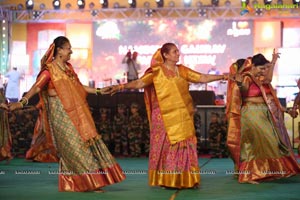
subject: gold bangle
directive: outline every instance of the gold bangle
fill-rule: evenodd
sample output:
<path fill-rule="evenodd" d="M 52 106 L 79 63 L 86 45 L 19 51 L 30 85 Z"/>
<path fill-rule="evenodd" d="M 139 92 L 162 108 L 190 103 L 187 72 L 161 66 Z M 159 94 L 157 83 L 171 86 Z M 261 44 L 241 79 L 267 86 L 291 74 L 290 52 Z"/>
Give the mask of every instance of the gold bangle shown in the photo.
<path fill-rule="evenodd" d="M 124 84 L 119 84 L 118 87 L 118 91 L 123 91 L 125 87 Z"/>
<path fill-rule="evenodd" d="M 103 94 L 101 92 L 101 88 L 96 88 L 96 95 L 101 94 L 99 95 Z"/>
<path fill-rule="evenodd" d="M 28 98 L 24 96 L 24 98 L 23 96 L 19 102 L 23 105 L 21 106 L 24 106 L 28 105 L 29 100 L 28 99 Z"/>

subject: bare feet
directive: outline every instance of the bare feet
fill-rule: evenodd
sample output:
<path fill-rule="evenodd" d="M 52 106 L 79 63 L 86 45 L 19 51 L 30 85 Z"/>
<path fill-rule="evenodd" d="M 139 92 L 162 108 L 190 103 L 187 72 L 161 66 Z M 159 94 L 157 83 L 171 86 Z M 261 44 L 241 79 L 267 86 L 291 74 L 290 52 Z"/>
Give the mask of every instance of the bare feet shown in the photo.
<path fill-rule="evenodd" d="M 192 189 L 199 189 L 200 187 L 200 185 L 199 184 L 195 184 Z"/>
<path fill-rule="evenodd" d="M 5 163 L 6 165 L 10 164 L 10 162 L 13 158 L 14 157 L 11 157 L 7 158 Z"/>
<path fill-rule="evenodd" d="M 98 189 L 92 192 L 99 193 L 104 193 L 105 191 L 99 188 L 100 189 Z"/>
<path fill-rule="evenodd" d="M 255 181 L 248 181 L 248 183 L 253 184 L 259 184 L 259 182 Z"/>

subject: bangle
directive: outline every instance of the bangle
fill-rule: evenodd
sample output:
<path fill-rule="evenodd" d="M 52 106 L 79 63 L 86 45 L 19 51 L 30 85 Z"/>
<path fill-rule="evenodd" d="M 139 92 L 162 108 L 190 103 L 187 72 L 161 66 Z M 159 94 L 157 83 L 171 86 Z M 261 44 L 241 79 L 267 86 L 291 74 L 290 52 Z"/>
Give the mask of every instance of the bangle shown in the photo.
<path fill-rule="evenodd" d="M 124 91 L 125 86 L 123 85 L 125 84 L 119 84 L 118 87 L 118 91 Z"/>
<path fill-rule="evenodd" d="M 19 102 L 22 104 L 22 108 L 23 107 L 27 105 L 29 100 L 28 99 L 28 98 L 24 96 L 24 98 L 23 96 Z"/>
<path fill-rule="evenodd" d="M 103 94 L 101 92 L 101 88 L 96 88 L 96 95 L 101 94 L 99 95 Z"/>

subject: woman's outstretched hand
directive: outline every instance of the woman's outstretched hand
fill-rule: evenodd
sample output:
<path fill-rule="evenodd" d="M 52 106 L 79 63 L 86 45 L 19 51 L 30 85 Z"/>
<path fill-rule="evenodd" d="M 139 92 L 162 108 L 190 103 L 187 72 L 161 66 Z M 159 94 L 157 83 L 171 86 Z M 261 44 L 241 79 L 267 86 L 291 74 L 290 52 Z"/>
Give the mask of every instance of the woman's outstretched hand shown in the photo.
<path fill-rule="evenodd" d="M 108 94 L 113 95 L 118 92 L 120 91 L 120 86 L 118 85 L 111 85 L 113 86 L 109 86 L 102 88 L 101 89 L 101 94 Z"/>
<path fill-rule="evenodd" d="M 111 92 L 111 86 L 109 86 L 107 87 L 101 88 L 101 94 L 111 94 L 110 90 Z"/>
<path fill-rule="evenodd" d="M 7 104 L 5 103 L 1 103 L 0 105 L 0 109 L 9 110 L 9 108 Z"/>
<path fill-rule="evenodd" d="M 17 102 L 13 103 L 9 103 L 8 106 L 10 111 L 13 111 L 18 109 L 22 109 L 23 108 L 23 104 L 20 102 Z"/>
<path fill-rule="evenodd" d="M 288 115 L 289 113 L 292 118 L 296 118 L 298 115 L 298 111 L 297 113 L 296 109 L 292 109 L 288 111 Z"/>
<path fill-rule="evenodd" d="M 114 85 L 110 87 L 112 88 L 111 89 L 110 92 L 111 96 L 115 94 L 120 91 L 121 91 L 121 89 L 120 85 Z"/>
<path fill-rule="evenodd" d="M 280 53 L 275 51 L 277 50 L 274 48 L 273 51 L 272 58 L 272 62 L 274 65 L 276 61 L 279 57 L 280 59 Z"/>

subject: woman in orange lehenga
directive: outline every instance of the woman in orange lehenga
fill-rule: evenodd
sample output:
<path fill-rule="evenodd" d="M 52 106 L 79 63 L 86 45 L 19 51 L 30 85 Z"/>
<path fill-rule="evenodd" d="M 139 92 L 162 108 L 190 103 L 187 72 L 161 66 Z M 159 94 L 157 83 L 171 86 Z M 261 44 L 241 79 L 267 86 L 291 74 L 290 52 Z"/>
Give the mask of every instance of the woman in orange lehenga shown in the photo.
<path fill-rule="evenodd" d="M 37 162 L 58 162 L 58 158 L 56 150 L 52 140 L 52 137 L 50 131 L 50 127 L 47 118 L 47 114 L 45 105 L 44 101 L 39 101 L 39 103 L 34 108 L 38 109 L 39 113 L 34 129 L 34 133 L 33 135 L 30 149 L 26 152 L 26 158 L 27 160 L 31 160 Z M 39 97 L 42 98 L 44 97 Z"/>
<path fill-rule="evenodd" d="M 0 161 L 6 160 L 8 163 L 13 157 L 11 154 L 11 152 L 12 140 L 9 126 L 8 113 L 8 108 L 6 103 L 7 103 L 2 91 L 0 91 Z"/>
<path fill-rule="evenodd" d="M 113 86 L 111 92 L 113 94 L 123 89 L 136 89 L 145 88 L 144 95 L 150 127 L 150 143 L 149 166 L 149 186 L 160 186 L 170 188 L 176 188 L 180 189 L 197 187 L 200 183 L 200 178 L 197 151 L 197 142 L 193 119 L 193 104 L 192 99 L 189 93 L 189 82 L 204 83 L 224 79 L 225 75 L 213 75 L 201 74 L 181 65 L 176 64 L 179 60 L 179 51 L 175 44 L 171 43 L 166 43 L 153 55 L 151 66 L 146 72 L 144 76 L 139 79 L 123 85 Z"/>
<path fill-rule="evenodd" d="M 229 102 L 229 125 L 227 143 L 233 158 L 235 164 L 235 168 L 240 183 L 251 183 L 256 184 L 262 181 L 271 180 L 285 177 L 289 177 L 300 173 L 300 169 L 293 152 L 284 123 L 281 106 L 270 83 L 272 79 L 273 71 L 278 54 L 274 52 L 272 62 L 267 61 L 262 54 L 255 55 L 251 60 L 247 60 L 238 75 L 236 80 L 240 80 L 239 76 L 242 74 L 242 81 L 232 85 L 232 96 Z"/>
<path fill-rule="evenodd" d="M 50 127 L 53 141 L 60 158 L 59 163 L 59 191 L 74 191 L 78 192 L 89 191 L 103 192 L 102 187 L 119 182 L 125 179 L 123 172 L 110 153 L 98 134 L 86 100 L 87 93 L 102 94 L 104 90 L 87 87 L 81 84 L 69 61 L 72 53 L 70 41 L 65 37 L 61 36 L 56 38 L 41 61 L 41 70 L 35 83 L 32 87 L 20 101 L 9 105 L 10 110 L 21 109 L 35 93 L 39 93 L 42 101 L 44 102 Z"/>

